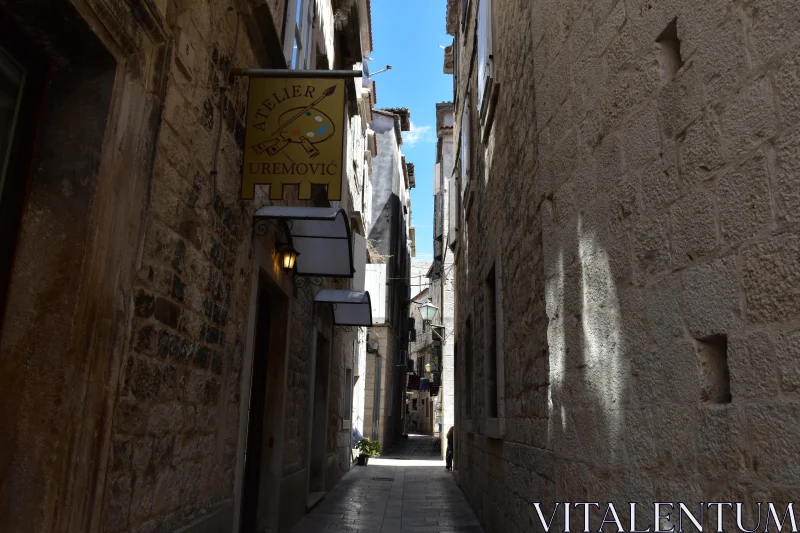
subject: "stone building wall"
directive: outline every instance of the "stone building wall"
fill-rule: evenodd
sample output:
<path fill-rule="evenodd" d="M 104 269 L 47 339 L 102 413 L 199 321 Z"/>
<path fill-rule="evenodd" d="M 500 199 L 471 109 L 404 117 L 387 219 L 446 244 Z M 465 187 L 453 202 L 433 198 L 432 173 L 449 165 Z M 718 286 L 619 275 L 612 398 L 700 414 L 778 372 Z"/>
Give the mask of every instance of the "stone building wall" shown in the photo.
<path fill-rule="evenodd" d="M 369 329 L 369 338 L 378 342 L 378 354 L 367 354 L 367 374 L 365 396 L 365 437 L 373 438 L 373 419 L 375 408 L 375 392 L 376 382 L 380 383 L 380 404 L 378 408 L 378 427 L 377 438 L 383 451 L 387 449 L 399 438 L 400 425 L 402 417 L 400 401 L 402 397 L 400 390 L 401 383 L 400 378 L 401 374 L 397 367 L 399 363 L 398 358 L 397 340 L 390 325 L 376 325 Z M 381 357 L 381 372 L 377 374 L 377 357 Z"/>
<path fill-rule="evenodd" d="M 794 379 L 800 335 L 797 199 L 800 190 L 798 93 L 800 42 L 800 5 L 789 0 L 699 1 L 685 0 L 527 1 L 491 0 L 495 14 L 494 53 L 497 99 L 490 133 L 483 139 L 477 114 L 472 110 L 472 201 L 462 203 L 464 218 L 456 254 L 458 347 L 457 465 L 459 482 L 488 531 L 530 531 L 540 526 L 530 501 L 612 501 L 624 509 L 628 502 L 770 501 L 784 504 L 797 489 L 797 390 Z M 504 417 L 486 417 L 486 278 L 493 264 L 502 272 L 500 294 Z M 458 139 L 464 95 L 476 93 L 476 70 L 472 65 L 477 3 L 473 0 L 462 32 L 458 1 L 449 2 L 448 30 L 459 41 L 455 103 Z M 674 59 L 678 37 L 680 60 Z"/>
<path fill-rule="evenodd" d="M 435 178 L 440 180 L 440 188 L 442 196 L 441 210 L 437 215 L 441 219 L 434 222 L 435 227 L 442 227 L 442 240 L 441 247 L 443 254 L 439 279 L 432 282 L 433 302 L 439 309 L 435 322 L 445 327 L 438 332 L 445 338 L 434 337 L 442 342 L 441 385 L 437 401 L 437 408 L 441 408 L 439 419 L 441 424 L 441 448 L 442 458 L 446 456 L 447 443 L 446 434 L 455 423 L 455 350 L 456 334 L 455 311 L 455 255 L 448 245 L 451 240 L 450 232 L 457 230 L 450 225 L 450 216 L 451 202 L 449 201 L 455 164 L 456 146 L 453 135 L 454 113 L 452 103 L 439 103 L 437 107 L 437 133 L 439 140 L 437 151 L 437 160 L 441 169 L 440 174 Z M 435 413 L 433 421 L 436 425 L 437 416 Z M 438 426 L 434 426 L 434 432 L 439 431 Z"/>
<path fill-rule="evenodd" d="M 263 26 L 269 18 L 244 2 L 108 0 L 98 13 L 82 5 L 40 31 L 54 46 L 61 43 L 54 33 L 72 25 L 90 28 L 111 55 L 91 57 L 88 40 L 77 39 L 97 76 L 84 78 L 83 93 L 64 83 L 49 90 L 84 96 L 71 123 L 93 127 L 60 132 L 72 142 L 70 164 L 45 166 L 71 174 L 69 180 L 54 174 L 35 178 L 33 201 L 25 215 L 2 341 L 3 374 L 18 377 L 6 389 L 9 399 L 22 398 L 25 405 L 5 402 L 2 423 L 11 438 L 4 445 L 0 508 L 20 522 L 7 524 L 16 531 L 175 531 L 194 523 L 201 531 L 233 528 L 237 470 L 241 465 L 242 405 L 249 402 L 249 386 L 243 387 L 254 279 L 261 270 L 287 295 L 288 328 L 282 440 L 281 479 L 302 476 L 309 463 L 310 393 L 314 378 L 313 331 L 321 316 L 313 301 L 315 286 L 295 287 L 273 257 L 258 265 L 259 250 L 274 249 L 274 231 L 254 241 L 252 227 L 254 209 L 269 202 L 239 200 L 247 81 L 239 77 L 222 95 L 220 87 L 232 65 L 285 68 L 275 36 L 281 27 Z M 325 484 L 330 488 L 349 467 L 349 430 L 342 428 L 345 367 L 353 365 L 352 345 L 356 332 L 331 335 Z M 352 211 L 363 171 L 365 147 L 361 117 L 353 116 L 348 125 L 348 168 L 341 207 Z M 46 265 L 31 252 L 53 238 L 70 253 L 49 246 L 57 255 Z M 327 21 L 328 53 L 334 58 L 332 12 L 320 17 Z M 265 5 L 280 26 L 284 1 Z M 308 205 L 288 189 L 283 205 Z M 30 306 L 35 292 L 58 307 Z M 12 4 L 13 13 L 32 17 L 31 6 Z M 50 228 L 41 227 L 42 213 L 56 213 Z M 326 282 L 326 288 L 350 288 L 347 281 Z M 48 423 L 34 428 L 26 421 L 33 415 Z M 58 143 L 47 142 L 45 152 L 58 154 Z M 43 131 L 50 132 L 56 120 L 46 116 Z M 25 360 L 33 372 L 17 373 Z M 62 72 L 80 72 L 65 61 Z M 218 157 L 214 158 L 218 130 L 220 134 Z M 46 326 L 57 318 L 58 330 Z"/>

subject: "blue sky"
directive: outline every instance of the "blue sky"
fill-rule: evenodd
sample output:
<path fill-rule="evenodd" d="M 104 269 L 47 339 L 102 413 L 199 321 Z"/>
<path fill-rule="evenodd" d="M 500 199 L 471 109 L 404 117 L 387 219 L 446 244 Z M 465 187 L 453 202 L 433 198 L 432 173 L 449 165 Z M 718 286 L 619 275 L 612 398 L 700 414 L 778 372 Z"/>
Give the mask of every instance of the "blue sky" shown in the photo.
<path fill-rule="evenodd" d="M 368 67 L 372 73 L 384 69 L 388 63 L 393 70 L 375 76 L 378 108 L 407 107 L 411 111 L 412 131 L 404 133 L 403 151 L 408 161 L 415 164 L 416 188 L 412 190 L 412 223 L 416 228 L 416 260 L 432 260 L 432 245 L 433 200 L 432 177 L 436 156 L 436 103 L 452 100 L 452 76 L 443 73 L 444 51 L 439 46 L 452 45 L 452 38 L 445 33 L 445 16 L 446 0 L 371 0 L 374 50 Z"/>

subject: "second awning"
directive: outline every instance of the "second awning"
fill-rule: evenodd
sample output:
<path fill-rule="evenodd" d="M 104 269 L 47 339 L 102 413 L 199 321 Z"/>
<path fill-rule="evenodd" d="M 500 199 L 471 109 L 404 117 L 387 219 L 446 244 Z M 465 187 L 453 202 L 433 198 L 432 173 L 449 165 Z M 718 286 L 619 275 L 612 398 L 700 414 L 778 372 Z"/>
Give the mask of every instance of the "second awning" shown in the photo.
<path fill-rule="evenodd" d="M 372 320 L 372 309 L 369 292 L 327 289 L 323 289 L 318 292 L 315 297 L 315 303 L 326 303 L 331 305 L 334 319 L 334 325 L 347 326 L 361 326 L 368 327 L 373 325 Z"/>

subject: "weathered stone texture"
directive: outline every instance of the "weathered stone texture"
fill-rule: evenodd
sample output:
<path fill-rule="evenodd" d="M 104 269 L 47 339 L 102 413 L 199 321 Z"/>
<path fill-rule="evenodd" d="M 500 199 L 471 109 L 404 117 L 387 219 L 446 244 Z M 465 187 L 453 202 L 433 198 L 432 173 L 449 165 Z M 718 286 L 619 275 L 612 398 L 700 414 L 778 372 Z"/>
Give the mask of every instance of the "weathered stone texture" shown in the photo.
<path fill-rule="evenodd" d="M 235 50 L 238 4 L 204 1 L 169 4 L 165 20 L 179 47 L 169 59 L 160 133 L 155 153 L 133 301 L 133 314 L 111 431 L 113 446 L 103 512 L 105 531 L 172 531 L 221 513 L 232 522 L 242 403 L 250 399 L 241 395 L 253 267 L 252 215 L 256 204 L 239 200 L 247 81 L 238 77 L 223 95 L 220 88 L 231 66 L 257 65 L 256 52 L 250 46 L 243 25 Z M 289 307 L 288 353 L 283 416 L 282 476 L 290 476 L 308 467 L 311 419 L 310 393 L 313 376 L 314 292 L 308 287 L 294 290 Z M 351 335 L 345 333 L 331 342 L 326 453 L 338 461 L 328 461 L 326 483 L 331 487 L 349 467 L 349 431 L 342 432 L 344 369 L 350 358 Z M 349 153 L 357 163 L 349 170 L 342 207 L 350 209 L 364 154 L 360 117 L 354 117 L 350 125 Z M 268 2 L 277 22 L 282 21 L 283 2 Z M 215 138 L 219 130 L 221 147 L 215 160 Z M 291 191 L 288 200 L 298 205 Z"/>
<path fill-rule="evenodd" d="M 708 501 L 782 492 L 784 483 L 796 490 L 795 443 L 799 424 L 795 404 L 800 302 L 800 238 L 796 225 L 800 203 L 800 115 L 798 111 L 798 4 L 785 0 L 720 1 L 492 1 L 495 17 L 493 53 L 497 100 L 488 137 L 473 104 L 470 196 L 462 201 L 462 229 L 456 250 L 457 428 L 456 463 L 459 481 L 488 531 L 530 531 L 539 525 L 529 501 Z M 502 263 L 505 388 L 505 435 L 486 432 L 485 276 L 494 263 Z M 455 137 L 459 139 L 464 96 L 476 94 L 477 75 L 471 69 L 476 8 L 472 1 L 465 33 L 456 27 L 459 63 L 456 67 Z M 657 39 L 674 19 L 683 66 L 674 74 L 661 70 Z M 719 346 L 726 347 L 727 378 L 714 372 Z M 781 428 L 773 440 L 767 427 L 779 421 Z M 731 400 L 713 402 L 727 389 Z"/>

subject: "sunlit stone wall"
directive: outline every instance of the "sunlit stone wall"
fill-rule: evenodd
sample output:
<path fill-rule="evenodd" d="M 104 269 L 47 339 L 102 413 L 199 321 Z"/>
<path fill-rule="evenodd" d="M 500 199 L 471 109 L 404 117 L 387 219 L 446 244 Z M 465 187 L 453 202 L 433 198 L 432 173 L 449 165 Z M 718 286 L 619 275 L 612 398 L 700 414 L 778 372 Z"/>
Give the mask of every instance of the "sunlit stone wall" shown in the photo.
<path fill-rule="evenodd" d="M 800 96 L 800 3 L 788 0 L 708 1 L 678 0 L 530 1 L 492 0 L 495 15 L 494 56 L 497 97 L 491 129 L 472 111 L 471 197 L 462 201 L 463 219 L 457 251 L 458 480 L 488 531 L 533 531 L 540 526 L 532 502 L 577 501 L 614 502 L 626 510 L 628 502 L 749 501 L 745 522 L 755 524 L 755 501 L 785 502 L 798 491 L 800 422 L 796 405 L 800 354 Z M 502 349 L 498 366 L 505 379 L 500 391 L 505 416 L 492 420 L 487 414 L 487 275 L 494 264 L 502 269 Z M 448 29 L 457 42 L 456 139 L 460 134 L 465 94 L 475 95 L 477 69 L 471 69 L 477 2 L 472 2 L 463 28 L 459 1 L 449 1 Z M 653 523 L 649 505 L 640 526 Z"/>

